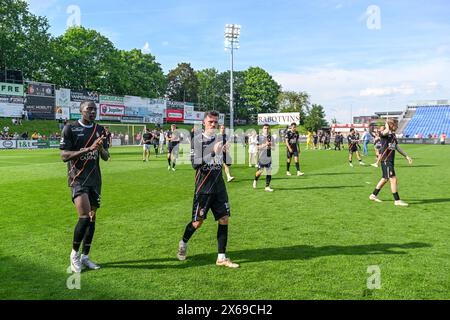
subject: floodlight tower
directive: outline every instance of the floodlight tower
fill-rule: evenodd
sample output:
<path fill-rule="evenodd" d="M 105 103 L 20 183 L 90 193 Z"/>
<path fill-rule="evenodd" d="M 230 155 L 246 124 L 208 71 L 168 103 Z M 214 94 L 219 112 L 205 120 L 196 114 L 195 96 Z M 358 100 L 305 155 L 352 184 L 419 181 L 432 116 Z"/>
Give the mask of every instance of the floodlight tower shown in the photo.
<path fill-rule="evenodd" d="M 234 108 L 233 85 L 233 80 L 234 58 L 234 50 L 239 49 L 239 41 L 241 26 L 237 24 L 226 24 L 225 29 L 225 49 L 230 50 L 231 54 L 231 61 L 230 84 L 230 129 L 232 135 L 234 128 Z"/>

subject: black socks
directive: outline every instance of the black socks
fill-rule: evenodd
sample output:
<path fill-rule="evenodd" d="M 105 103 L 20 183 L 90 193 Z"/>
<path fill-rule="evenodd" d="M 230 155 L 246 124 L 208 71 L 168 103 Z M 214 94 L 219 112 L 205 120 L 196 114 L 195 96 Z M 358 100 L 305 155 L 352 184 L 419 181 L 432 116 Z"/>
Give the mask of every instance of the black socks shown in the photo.
<path fill-rule="evenodd" d="M 79 218 L 79 219 L 74 231 L 73 244 L 73 249 L 77 252 L 78 252 L 82 241 L 86 233 L 86 231 L 89 226 L 90 221 L 89 217 L 85 217 L 87 218 Z"/>
<path fill-rule="evenodd" d="M 221 254 L 225 254 L 226 250 L 228 234 L 228 225 L 223 225 L 219 224 L 218 227 L 217 235 L 218 245 L 218 253 Z"/>
<path fill-rule="evenodd" d="M 186 244 L 192 236 L 196 230 L 192 224 L 192 222 L 191 222 L 186 226 L 184 235 L 183 236 L 183 240 Z"/>

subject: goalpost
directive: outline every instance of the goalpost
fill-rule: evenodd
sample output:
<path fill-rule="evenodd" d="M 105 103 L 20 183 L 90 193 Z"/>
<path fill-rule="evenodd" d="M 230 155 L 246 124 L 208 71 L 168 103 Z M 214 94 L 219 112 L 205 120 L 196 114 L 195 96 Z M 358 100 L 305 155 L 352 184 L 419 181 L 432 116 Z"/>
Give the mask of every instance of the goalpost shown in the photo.
<path fill-rule="evenodd" d="M 140 144 L 142 136 L 146 128 L 147 127 L 151 128 L 152 124 L 135 124 L 113 123 L 100 123 L 104 127 L 108 127 L 110 133 L 112 134 L 113 146 L 124 145 L 136 146 Z"/>

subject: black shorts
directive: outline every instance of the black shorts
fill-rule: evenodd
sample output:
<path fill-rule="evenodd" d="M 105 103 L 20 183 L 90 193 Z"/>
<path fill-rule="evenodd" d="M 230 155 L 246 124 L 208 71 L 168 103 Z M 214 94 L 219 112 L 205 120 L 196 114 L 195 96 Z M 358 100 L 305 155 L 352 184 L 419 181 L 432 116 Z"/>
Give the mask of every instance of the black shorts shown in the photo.
<path fill-rule="evenodd" d="M 393 163 L 385 162 L 381 162 L 381 165 L 383 177 L 384 179 L 388 179 L 392 178 L 397 176 L 396 175 L 394 165 Z"/>
<path fill-rule="evenodd" d="M 349 146 L 349 152 L 353 153 L 359 151 L 359 149 L 357 145 L 352 145 L 354 146 Z"/>
<path fill-rule="evenodd" d="M 168 149 L 168 153 L 171 154 L 173 153 L 173 155 L 178 156 L 179 145 L 178 143 L 174 145 L 173 144 L 169 144 Z"/>
<path fill-rule="evenodd" d="M 72 195 L 72 201 L 74 202 L 75 198 L 83 194 L 87 194 L 89 198 L 90 205 L 91 207 L 100 208 L 101 200 L 101 186 L 82 186 L 79 184 L 75 184 L 71 187 Z"/>
<path fill-rule="evenodd" d="M 230 209 L 227 191 L 222 192 L 213 194 L 198 194 L 194 196 L 192 215 L 192 221 L 206 220 L 209 209 L 213 212 L 214 217 L 216 221 L 226 216 L 230 216 Z"/>
<path fill-rule="evenodd" d="M 265 168 L 267 169 L 271 169 L 272 167 L 272 163 L 270 162 L 258 162 L 258 169 L 261 170 Z"/>
<path fill-rule="evenodd" d="M 293 152 L 292 153 L 288 150 L 290 149 L 287 149 L 287 158 L 289 158 L 289 159 L 293 157 L 294 155 L 294 157 L 298 157 L 299 155 L 298 149 L 295 147 L 292 148 Z"/>

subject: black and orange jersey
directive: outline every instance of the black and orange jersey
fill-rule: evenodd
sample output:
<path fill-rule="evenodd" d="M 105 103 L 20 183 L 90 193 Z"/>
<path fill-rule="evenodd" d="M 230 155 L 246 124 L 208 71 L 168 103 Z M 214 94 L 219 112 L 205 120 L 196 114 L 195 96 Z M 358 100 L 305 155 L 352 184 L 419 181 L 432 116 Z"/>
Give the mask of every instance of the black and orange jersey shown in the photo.
<path fill-rule="evenodd" d="M 231 159 L 228 153 L 215 154 L 214 147 L 218 142 L 227 143 L 226 138 L 222 135 L 218 135 L 208 136 L 200 132 L 195 134 L 194 138 L 191 141 L 191 160 L 193 168 L 196 170 L 195 179 L 195 194 L 210 194 L 226 192 L 226 189 L 222 174 L 222 168 L 224 162 L 231 165 Z"/>
<path fill-rule="evenodd" d="M 397 148 L 398 142 L 395 134 L 394 133 L 390 133 L 386 135 L 380 134 L 380 138 L 381 146 L 380 151 L 379 151 L 381 155 L 381 162 L 392 164 L 394 164 L 395 158 L 395 153 Z"/>
<path fill-rule="evenodd" d="M 75 184 L 79 184 L 82 186 L 97 186 L 101 185 L 101 174 L 99 162 L 100 155 L 98 150 L 96 150 L 85 154 L 78 159 L 72 160 L 67 163 L 68 167 L 68 182 L 69 186 L 73 186 Z M 84 148 L 88 148 L 102 135 L 106 136 L 104 128 L 100 125 L 93 123 L 91 125 L 87 126 L 81 123 L 81 121 L 76 121 L 76 122 L 66 125 L 63 130 L 60 145 L 60 150 L 74 151 L 78 151 Z M 108 149 L 108 143 L 104 140 L 104 148 Z"/>

